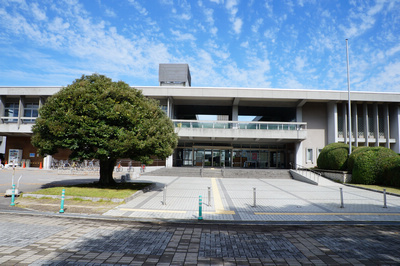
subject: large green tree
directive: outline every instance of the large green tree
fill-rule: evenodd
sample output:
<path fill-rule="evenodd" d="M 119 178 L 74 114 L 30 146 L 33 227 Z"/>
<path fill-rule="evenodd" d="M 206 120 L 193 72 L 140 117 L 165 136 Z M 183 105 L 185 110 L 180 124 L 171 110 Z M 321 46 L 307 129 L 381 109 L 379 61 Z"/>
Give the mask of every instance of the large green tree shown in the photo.
<path fill-rule="evenodd" d="M 94 74 L 88 76 L 84 75 L 49 98 L 39 111 L 40 115 L 32 129 L 33 131 L 32 143 L 41 155 L 53 155 L 60 149 L 68 149 L 72 150 L 71 159 L 100 159 L 100 184 L 107 185 L 116 183 L 112 177 L 115 164 L 118 158 L 129 158 L 147 163 L 151 161 L 150 157 L 155 156 L 163 160 L 171 155 L 177 144 L 177 136 L 174 132 L 174 127 L 172 122 L 160 108 L 157 101 L 147 98 L 138 90 L 121 81 L 115 82 L 103 75 Z"/>

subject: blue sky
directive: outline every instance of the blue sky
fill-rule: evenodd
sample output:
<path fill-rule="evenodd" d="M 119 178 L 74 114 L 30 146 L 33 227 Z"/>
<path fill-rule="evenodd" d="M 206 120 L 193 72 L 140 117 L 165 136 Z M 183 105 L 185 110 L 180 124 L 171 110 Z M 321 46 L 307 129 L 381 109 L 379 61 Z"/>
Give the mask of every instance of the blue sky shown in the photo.
<path fill-rule="evenodd" d="M 133 86 L 158 86 L 158 63 L 188 63 L 192 74 L 192 86 L 272 88 L 335 90 L 347 90 L 346 57 L 346 39 L 349 39 L 351 91 L 377 91 L 400 92 L 400 0 L 359 1 L 335 0 L 269 1 L 259 0 L 71 0 L 0 0 L 0 86 L 66 86 L 83 74 L 97 73 L 106 75 L 116 81 L 122 80 Z"/>

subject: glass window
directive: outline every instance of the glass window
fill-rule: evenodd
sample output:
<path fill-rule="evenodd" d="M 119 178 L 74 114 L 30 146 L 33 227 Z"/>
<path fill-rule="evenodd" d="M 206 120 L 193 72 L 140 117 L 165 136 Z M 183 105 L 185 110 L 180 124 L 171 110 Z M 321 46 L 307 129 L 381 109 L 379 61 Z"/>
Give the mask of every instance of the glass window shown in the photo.
<path fill-rule="evenodd" d="M 26 103 L 24 107 L 24 113 L 23 117 L 30 117 L 34 118 L 38 117 L 38 113 L 39 105 L 38 103 L 34 103 L 30 102 L 32 103 Z M 24 122 L 33 122 L 36 120 L 34 119 L 24 119 Z"/>
<path fill-rule="evenodd" d="M 19 109 L 19 103 L 17 102 L 7 102 L 5 105 L 5 117 L 18 117 Z M 5 121 L 12 122 L 17 122 L 17 119 L 8 119 Z"/>
<path fill-rule="evenodd" d="M 306 153 L 307 162 L 311 162 L 312 164 L 313 160 L 313 149 L 307 149 L 307 155 Z"/>

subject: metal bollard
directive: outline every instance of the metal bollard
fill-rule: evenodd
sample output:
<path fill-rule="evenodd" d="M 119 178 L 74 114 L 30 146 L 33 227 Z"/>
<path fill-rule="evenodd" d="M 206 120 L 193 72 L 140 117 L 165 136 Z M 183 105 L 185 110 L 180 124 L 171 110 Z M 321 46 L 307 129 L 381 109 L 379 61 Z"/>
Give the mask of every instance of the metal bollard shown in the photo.
<path fill-rule="evenodd" d="M 208 187 L 208 206 L 211 206 L 211 187 Z"/>
<path fill-rule="evenodd" d="M 383 208 L 387 208 L 386 195 L 386 189 L 383 189 L 384 204 Z"/>
<path fill-rule="evenodd" d="M 15 206 L 15 184 L 13 184 L 12 187 L 12 197 L 10 206 Z"/>
<path fill-rule="evenodd" d="M 198 220 L 203 220 L 202 213 L 202 196 L 199 196 L 199 213 Z"/>
<path fill-rule="evenodd" d="M 163 205 L 166 205 L 167 204 L 166 201 L 167 185 L 165 185 L 163 191 Z"/>
<path fill-rule="evenodd" d="M 64 208 L 65 194 L 65 189 L 62 190 L 61 204 L 59 213 L 64 213 Z"/>
<path fill-rule="evenodd" d="M 203 170 L 204 169 L 200 168 L 200 176 L 203 177 Z"/>
<path fill-rule="evenodd" d="M 254 207 L 258 206 L 256 204 L 256 187 L 253 187 L 253 207 Z"/>
<path fill-rule="evenodd" d="M 344 189 L 340 188 L 340 192 L 341 204 L 340 208 L 344 208 L 343 197 L 343 190 Z"/>

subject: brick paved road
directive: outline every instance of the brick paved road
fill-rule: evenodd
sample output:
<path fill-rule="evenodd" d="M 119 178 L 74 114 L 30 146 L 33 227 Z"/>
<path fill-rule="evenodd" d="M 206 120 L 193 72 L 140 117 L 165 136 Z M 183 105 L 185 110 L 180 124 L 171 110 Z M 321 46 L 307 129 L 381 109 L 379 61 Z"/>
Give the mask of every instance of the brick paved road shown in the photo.
<path fill-rule="evenodd" d="M 400 265 L 400 225 L 347 225 L 343 224 L 305 225 L 258 225 L 181 223 L 148 223 L 125 220 L 100 220 L 77 218 L 66 218 L 61 215 L 49 216 L 4 213 L 0 214 L 0 265 L 157 265 L 360 265 Z"/>

